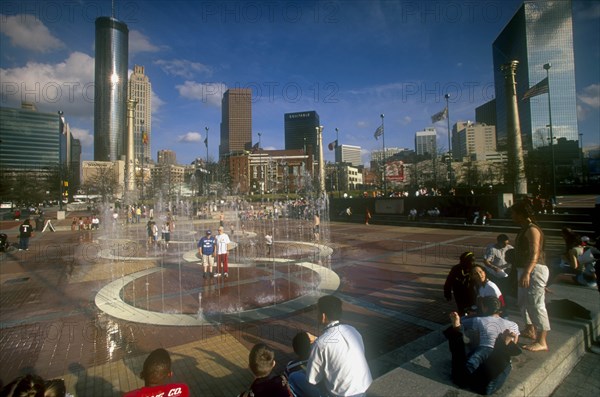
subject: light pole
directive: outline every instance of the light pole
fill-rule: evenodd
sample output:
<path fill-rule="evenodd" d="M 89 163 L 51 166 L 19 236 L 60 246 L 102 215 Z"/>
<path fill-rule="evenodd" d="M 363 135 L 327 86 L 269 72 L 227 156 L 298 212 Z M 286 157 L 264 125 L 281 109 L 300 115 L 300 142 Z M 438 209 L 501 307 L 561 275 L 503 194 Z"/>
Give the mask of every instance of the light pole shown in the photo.
<path fill-rule="evenodd" d="M 381 121 L 382 137 L 383 157 L 382 172 L 384 197 L 387 197 L 387 191 L 386 170 L 386 154 L 385 139 L 384 118 L 384 113 L 380 114 Z"/>
<path fill-rule="evenodd" d="M 206 149 L 206 153 L 205 172 L 206 170 L 205 179 L 205 192 L 204 192 L 208 197 L 208 191 L 209 191 L 208 187 L 209 181 L 209 173 L 208 168 L 209 154 L 208 141 L 209 131 L 209 127 L 205 126 L 206 137 L 204 142 L 205 144 Z"/>
<path fill-rule="evenodd" d="M 338 198 L 340 198 L 340 188 L 339 167 L 340 165 L 337 158 L 338 147 L 339 145 L 339 130 L 337 127 L 335 128 L 336 134 L 335 154 L 336 170 L 336 182 L 337 186 Z M 340 161 L 341 159 L 341 154 L 340 156 Z"/>
<path fill-rule="evenodd" d="M 63 115 L 64 115 L 63 111 L 58 111 L 59 123 L 58 146 L 58 162 L 59 184 L 59 210 L 62 211 L 63 207 L 63 195 L 62 166 L 63 168 L 62 159 L 62 136 L 64 133 L 64 128 L 65 128 Z"/>
<path fill-rule="evenodd" d="M 141 195 L 140 197 L 143 202 L 144 196 L 144 162 L 145 152 L 146 140 L 145 133 L 144 120 L 141 120 L 141 142 L 142 140 L 141 151 Z"/>
<path fill-rule="evenodd" d="M 551 164 L 552 186 L 552 199 L 554 204 L 556 204 L 556 190 L 555 167 L 554 142 L 553 131 L 551 109 L 550 87 L 549 78 L 549 70 L 551 67 L 551 63 L 549 62 L 545 64 L 544 63 L 543 67 L 546 71 L 548 88 L 548 101 L 549 123 L 550 143 L 551 153 Z"/>
<path fill-rule="evenodd" d="M 580 151 L 579 156 L 580 154 L 581 168 L 581 184 L 583 185 L 585 177 L 584 168 L 583 146 L 583 133 L 578 133 L 579 137 Z"/>
<path fill-rule="evenodd" d="M 452 155 L 451 138 L 450 124 L 449 107 L 449 101 L 450 95 L 446 93 L 444 96 L 446 100 L 446 117 L 447 121 L 448 139 L 448 174 L 450 189 L 452 189 L 453 181 L 452 159 L 453 153 Z"/>
<path fill-rule="evenodd" d="M 317 136 L 317 142 L 319 146 L 319 159 L 318 163 L 319 169 L 319 192 L 321 196 L 324 196 L 326 191 L 325 182 L 324 162 L 323 155 L 323 143 L 322 134 L 324 127 L 322 126 L 318 126 L 314 128 L 316 128 Z"/>
<path fill-rule="evenodd" d="M 261 202 L 262 202 L 264 190 L 263 178 L 262 161 L 262 156 L 259 152 L 259 166 L 257 175 L 259 183 L 259 186 L 261 194 Z M 261 139 L 262 133 L 258 132 L 257 134 L 259 139 L 258 149 L 260 152 L 261 146 Z"/>

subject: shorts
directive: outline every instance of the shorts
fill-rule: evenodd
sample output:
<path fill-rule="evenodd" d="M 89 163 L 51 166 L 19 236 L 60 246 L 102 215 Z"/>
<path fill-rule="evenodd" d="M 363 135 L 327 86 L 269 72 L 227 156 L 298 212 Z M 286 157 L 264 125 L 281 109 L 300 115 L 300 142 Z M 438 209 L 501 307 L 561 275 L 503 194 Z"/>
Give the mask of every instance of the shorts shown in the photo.
<path fill-rule="evenodd" d="M 208 266 L 212 267 L 214 264 L 214 259 L 215 259 L 213 255 L 202 255 L 202 260 L 203 266 Z"/>

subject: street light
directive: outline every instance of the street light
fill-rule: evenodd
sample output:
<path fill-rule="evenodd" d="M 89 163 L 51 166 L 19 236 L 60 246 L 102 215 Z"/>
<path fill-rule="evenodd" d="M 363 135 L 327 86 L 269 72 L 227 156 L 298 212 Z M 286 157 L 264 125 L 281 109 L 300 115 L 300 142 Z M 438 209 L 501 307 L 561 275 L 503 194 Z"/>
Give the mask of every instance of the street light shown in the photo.
<path fill-rule="evenodd" d="M 264 174 L 262 168 L 262 156 L 259 152 L 259 166 L 257 175 L 259 182 L 259 186 L 261 194 L 261 201 L 262 203 L 262 198 L 264 191 L 264 185 L 263 180 L 264 180 L 263 176 Z M 258 132 L 257 134 L 259 139 L 258 148 L 259 151 L 261 148 L 261 139 L 262 133 Z"/>
<path fill-rule="evenodd" d="M 448 174 L 450 189 L 452 189 L 453 180 L 452 163 L 452 158 L 451 135 L 450 126 L 449 105 L 449 101 L 450 95 L 446 93 L 444 96 L 446 100 L 446 113 L 448 136 L 448 170 L 449 176 Z"/>
<path fill-rule="evenodd" d="M 141 126 L 141 139 L 142 143 L 141 148 L 141 189 L 141 201 L 143 201 L 144 197 L 144 166 L 145 148 L 146 142 L 145 133 L 144 120 L 140 120 Z"/>
<path fill-rule="evenodd" d="M 339 143 L 339 130 L 336 126 L 335 131 L 337 132 L 336 133 L 335 154 L 334 152 L 336 167 L 336 182 L 337 186 L 338 198 L 340 198 L 340 188 L 339 171 L 339 167 L 340 165 L 338 161 L 337 155 Z M 340 154 L 340 162 L 341 160 L 341 152 Z"/>
<path fill-rule="evenodd" d="M 555 167 L 554 146 L 554 142 L 552 122 L 551 107 L 550 89 L 549 76 L 549 70 L 551 67 L 551 63 L 549 62 L 542 66 L 546 70 L 548 90 L 548 101 L 549 123 L 550 143 L 551 153 L 551 164 L 552 186 L 552 199 L 554 204 L 556 205 L 556 199 L 557 201 L 556 192 Z"/>
<path fill-rule="evenodd" d="M 579 134 L 580 154 L 579 152 L 581 164 L 581 184 L 583 185 L 585 177 L 584 170 L 584 166 L 583 147 L 583 133 L 579 133 L 578 136 Z"/>
<path fill-rule="evenodd" d="M 62 138 L 64 131 L 65 125 L 64 127 L 63 111 L 58 111 L 59 122 L 58 147 L 58 155 L 59 189 L 59 210 L 62 211 L 63 207 L 63 192 L 62 169 Z"/>
<path fill-rule="evenodd" d="M 208 166 L 209 156 L 208 141 L 209 131 L 209 127 L 205 126 L 206 137 L 204 142 L 205 144 L 206 149 L 206 153 L 205 172 L 206 170 L 205 179 L 205 190 L 207 190 L 203 193 L 208 196 L 208 194 L 209 188 L 208 190 L 209 176 Z"/>

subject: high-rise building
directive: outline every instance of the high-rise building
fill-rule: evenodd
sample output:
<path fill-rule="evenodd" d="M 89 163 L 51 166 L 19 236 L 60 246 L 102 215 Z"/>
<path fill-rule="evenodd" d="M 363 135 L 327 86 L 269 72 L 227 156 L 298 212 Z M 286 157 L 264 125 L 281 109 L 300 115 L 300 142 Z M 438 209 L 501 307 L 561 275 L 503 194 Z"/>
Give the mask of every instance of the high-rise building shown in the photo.
<path fill-rule="evenodd" d="M 220 158 L 249 149 L 252 144 L 252 90 L 239 88 L 237 89 L 230 89 L 225 92 L 222 99 L 222 117 L 220 129 L 220 139 L 219 152 Z"/>
<path fill-rule="evenodd" d="M 144 66 L 135 65 L 134 70 L 129 78 L 128 85 L 128 90 L 129 98 L 137 102 L 134 113 L 134 157 L 137 162 L 141 162 L 143 155 L 144 161 L 151 158 L 152 124 L 152 112 L 151 105 L 152 93 L 151 84 L 148 77 L 144 72 Z"/>
<path fill-rule="evenodd" d="M 308 153 L 314 154 L 315 161 L 319 161 L 319 152 L 317 142 L 317 133 L 316 128 L 320 126 L 320 118 L 316 111 L 303 111 L 305 112 L 287 113 L 284 116 L 284 124 L 285 146 L 285 150 L 300 149 L 304 150 Z"/>
<path fill-rule="evenodd" d="M 507 108 L 503 74 L 500 67 L 516 59 L 519 63 L 516 72 L 516 83 L 523 148 L 528 149 L 546 145 L 548 141 L 549 121 L 548 95 L 550 96 L 553 132 L 555 138 L 562 137 L 572 140 L 578 140 L 578 129 L 576 109 L 576 96 L 572 17 L 572 5 L 570 0 L 558 1 L 525 1 L 493 43 L 493 55 L 497 121 L 496 125 L 498 146 L 503 149 L 507 144 Z M 525 100 L 521 100 L 527 90 L 547 77 L 548 73 L 550 93 L 544 94 Z M 552 64 L 548 72 L 543 68 L 546 63 Z"/>
<path fill-rule="evenodd" d="M 335 150 L 335 159 L 336 163 L 348 163 L 355 167 L 363 165 L 361 155 L 361 147 L 357 146 L 349 145 L 338 145 Z"/>
<path fill-rule="evenodd" d="M 417 131 L 415 134 L 415 150 L 418 155 L 426 155 L 435 156 L 437 152 L 437 134 L 435 128 L 429 127 L 422 131 Z"/>
<path fill-rule="evenodd" d="M 481 105 L 475 109 L 475 119 L 476 123 L 481 123 L 496 126 L 497 122 L 496 115 L 496 99 L 493 99 Z"/>
<path fill-rule="evenodd" d="M 128 54 L 128 26 L 112 17 L 98 17 L 95 22 L 95 92 L 94 115 L 94 161 L 116 161 L 126 154 L 125 144 L 127 108 Z"/>
<path fill-rule="evenodd" d="M 456 161 L 461 161 L 466 157 L 473 155 L 479 155 L 480 159 L 486 153 L 496 153 L 496 134 L 495 127 L 479 123 L 474 123 L 470 121 L 459 121 L 453 126 L 452 137 L 453 159 Z"/>
<path fill-rule="evenodd" d="M 177 165 L 176 154 L 174 151 L 170 150 L 159 150 L 157 153 L 157 163 L 160 165 Z"/>

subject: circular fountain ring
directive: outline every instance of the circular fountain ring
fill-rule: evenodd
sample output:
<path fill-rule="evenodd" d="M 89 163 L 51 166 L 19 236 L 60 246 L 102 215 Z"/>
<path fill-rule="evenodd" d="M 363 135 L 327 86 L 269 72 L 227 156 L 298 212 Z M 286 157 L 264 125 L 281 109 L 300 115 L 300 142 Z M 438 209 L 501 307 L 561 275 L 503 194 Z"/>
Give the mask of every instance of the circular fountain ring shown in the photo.
<path fill-rule="evenodd" d="M 314 304 L 320 296 L 334 293 L 339 288 L 340 282 L 339 276 L 329 268 L 307 261 L 294 261 L 282 258 L 268 258 L 268 260 L 277 263 L 293 262 L 295 265 L 307 268 L 316 273 L 320 281 L 313 292 L 289 300 L 282 303 L 231 313 L 220 314 L 217 322 L 212 315 L 209 320 L 201 314 L 196 315 L 188 314 L 164 313 L 141 309 L 126 303 L 121 296 L 123 287 L 139 278 L 161 271 L 164 268 L 152 268 L 124 276 L 106 285 L 96 294 L 95 303 L 100 310 L 116 318 L 137 323 L 172 326 L 198 326 L 219 323 L 224 323 L 254 321 L 279 316 L 297 311 Z M 289 241 L 283 242 L 278 243 L 287 243 L 307 245 L 318 248 L 321 256 L 331 255 L 333 250 L 329 247 L 312 243 Z M 191 262 L 199 261 L 195 251 L 189 251 L 184 254 L 184 260 Z M 236 267 L 236 264 L 230 264 L 231 267 Z"/>

